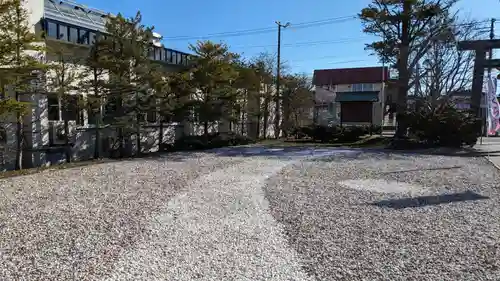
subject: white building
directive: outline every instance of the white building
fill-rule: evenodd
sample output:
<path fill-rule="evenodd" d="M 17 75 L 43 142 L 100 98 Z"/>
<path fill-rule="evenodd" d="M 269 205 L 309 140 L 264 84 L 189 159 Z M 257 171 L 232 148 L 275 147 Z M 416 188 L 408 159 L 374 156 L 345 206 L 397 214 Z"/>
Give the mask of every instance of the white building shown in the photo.
<path fill-rule="evenodd" d="M 48 49 L 64 46 L 65 50 L 69 50 L 72 57 L 85 57 L 94 41 L 97 34 L 104 31 L 108 13 L 70 1 L 50 0 L 24 0 L 29 14 L 29 25 L 37 35 L 45 34 L 45 43 Z M 62 119 L 61 101 L 57 98 L 47 94 L 49 90 L 42 85 L 39 90 L 22 96 L 22 100 L 32 104 L 30 112 L 24 119 L 24 135 L 23 164 L 24 168 L 41 166 L 65 162 L 65 138 L 60 135 L 64 123 Z M 93 158 L 95 147 L 95 130 L 92 114 L 85 108 L 79 108 L 75 106 L 73 111 L 68 114 L 70 121 L 70 141 L 72 145 L 72 160 L 76 161 L 89 159 Z M 154 51 L 150 53 L 150 58 L 162 64 L 170 71 L 177 71 L 188 64 L 188 54 L 164 47 L 161 41 L 161 34 L 154 33 Z M 15 165 L 16 137 L 14 120 L 6 120 L 1 124 L 5 131 L 5 143 L 0 155 L 0 167 L 4 170 L 12 169 Z M 143 153 L 158 151 L 160 130 L 155 116 L 147 116 L 144 121 L 148 123 L 141 132 L 141 149 Z M 167 124 L 164 130 L 163 143 L 170 143 L 183 134 L 195 134 L 201 132 L 200 127 L 185 122 L 181 124 Z M 108 156 L 111 149 L 110 145 L 116 138 L 116 130 L 107 127 L 101 132 L 100 155 L 104 157 Z M 135 136 L 126 140 L 127 149 L 133 154 L 137 151 Z M 55 61 L 54 54 L 48 52 L 42 55 L 48 63 Z M 74 91 L 75 101 L 77 96 L 82 96 L 84 100 L 87 93 Z M 74 67 L 77 72 L 83 67 L 75 63 Z M 219 130 L 218 125 L 214 124 L 210 131 Z M 228 130 L 225 123 L 222 130 Z M 50 74 L 45 79 L 50 79 Z"/>

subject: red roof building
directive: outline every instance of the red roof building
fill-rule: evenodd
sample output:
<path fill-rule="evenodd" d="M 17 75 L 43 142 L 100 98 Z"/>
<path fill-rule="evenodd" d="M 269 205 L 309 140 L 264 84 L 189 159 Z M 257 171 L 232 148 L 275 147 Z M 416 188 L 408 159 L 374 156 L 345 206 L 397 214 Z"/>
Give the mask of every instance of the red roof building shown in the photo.
<path fill-rule="evenodd" d="M 314 71 L 313 80 L 313 84 L 317 86 L 329 85 L 350 84 L 375 83 L 387 82 L 389 78 L 389 67 L 364 67 L 362 68 L 354 68 L 332 69 L 323 69 Z"/>

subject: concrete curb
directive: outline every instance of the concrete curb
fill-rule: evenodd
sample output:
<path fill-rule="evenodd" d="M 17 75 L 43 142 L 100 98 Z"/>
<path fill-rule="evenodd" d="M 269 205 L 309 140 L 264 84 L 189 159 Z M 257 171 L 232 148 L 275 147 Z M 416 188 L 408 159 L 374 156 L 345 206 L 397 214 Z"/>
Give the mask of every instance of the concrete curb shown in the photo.
<path fill-rule="evenodd" d="M 481 156 L 483 157 L 489 162 L 498 170 L 500 171 L 500 164 L 495 163 L 491 158 L 491 157 L 487 155 L 485 156 Z M 488 152 L 477 150 L 479 149 L 473 148 L 466 148 L 467 151 L 478 153 L 488 153 Z"/>

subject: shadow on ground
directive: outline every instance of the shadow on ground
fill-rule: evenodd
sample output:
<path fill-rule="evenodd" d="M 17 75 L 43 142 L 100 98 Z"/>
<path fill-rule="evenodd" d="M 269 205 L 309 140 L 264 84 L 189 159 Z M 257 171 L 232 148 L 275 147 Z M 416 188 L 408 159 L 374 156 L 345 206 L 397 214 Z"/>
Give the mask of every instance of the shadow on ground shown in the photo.
<path fill-rule="evenodd" d="M 452 203 L 455 202 L 462 202 L 469 201 L 484 200 L 489 199 L 489 197 L 483 196 L 474 192 L 470 191 L 460 193 L 447 194 L 432 196 L 424 196 L 409 198 L 396 199 L 377 201 L 379 202 L 370 203 L 368 204 L 380 207 L 385 207 L 395 209 L 413 208 Z"/>
<path fill-rule="evenodd" d="M 230 147 L 215 149 L 204 151 L 206 153 L 210 153 L 224 157 L 249 157 L 260 156 L 278 158 L 303 157 L 316 157 L 340 155 L 358 155 L 362 153 L 362 150 L 356 149 L 328 148 L 300 147 L 302 146 L 275 148 L 264 146 L 253 146 L 251 147 Z"/>

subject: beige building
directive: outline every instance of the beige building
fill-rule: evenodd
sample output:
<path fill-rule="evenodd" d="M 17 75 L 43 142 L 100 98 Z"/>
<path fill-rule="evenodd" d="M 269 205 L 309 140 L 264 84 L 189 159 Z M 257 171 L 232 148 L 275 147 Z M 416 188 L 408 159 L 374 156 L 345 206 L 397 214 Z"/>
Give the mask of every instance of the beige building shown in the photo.
<path fill-rule="evenodd" d="M 387 86 L 389 77 L 388 68 L 380 67 L 366 67 L 364 68 L 330 69 L 318 70 L 314 71 L 313 83 L 315 87 L 315 124 L 330 125 L 336 124 L 343 125 L 386 125 L 388 121 L 384 115 L 385 112 L 392 99 L 392 95 Z"/>

